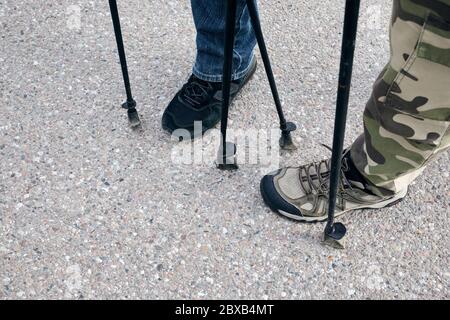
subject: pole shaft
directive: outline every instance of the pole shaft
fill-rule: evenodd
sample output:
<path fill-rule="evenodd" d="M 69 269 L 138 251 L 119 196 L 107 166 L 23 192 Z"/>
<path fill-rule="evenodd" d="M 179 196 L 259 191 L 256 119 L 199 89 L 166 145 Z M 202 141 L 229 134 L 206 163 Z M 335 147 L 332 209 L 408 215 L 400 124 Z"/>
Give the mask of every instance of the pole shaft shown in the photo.
<path fill-rule="evenodd" d="M 352 73 L 357 30 L 360 2 L 360 0 L 347 0 L 346 3 L 343 38 L 339 79 L 339 83 L 337 96 L 336 113 L 331 164 L 330 186 L 329 195 L 328 222 L 325 230 L 333 229 L 335 208 L 336 206 L 337 192 L 339 185 L 343 148 L 348 107 Z"/>
<path fill-rule="evenodd" d="M 122 71 L 125 87 L 127 97 L 127 101 L 133 101 L 130 82 L 129 77 L 127 64 L 125 51 L 124 47 L 122 34 L 119 14 L 116 0 L 109 0 L 110 9 L 113 23 L 116 40 Z"/>
<path fill-rule="evenodd" d="M 235 38 L 235 29 L 237 5 L 236 0 L 227 0 L 226 27 L 225 34 L 224 57 L 222 88 L 222 108 L 221 129 L 223 158 L 226 159 L 227 149 L 226 138 L 228 121 L 228 117 L 230 101 L 230 92 L 232 75 L 233 59 L 233 53 Z"/>
<path fill-rule="evenodd" d="M 271 64 L 267 49 L 264 38 L 259 16 L 255 0 L 247 0 L 247 5 L 252 24 L 261 54 L 273 97 L 276 107 L 280 122 L 281 129 L 286 129 L 286 122 L 282 107 Z"/>

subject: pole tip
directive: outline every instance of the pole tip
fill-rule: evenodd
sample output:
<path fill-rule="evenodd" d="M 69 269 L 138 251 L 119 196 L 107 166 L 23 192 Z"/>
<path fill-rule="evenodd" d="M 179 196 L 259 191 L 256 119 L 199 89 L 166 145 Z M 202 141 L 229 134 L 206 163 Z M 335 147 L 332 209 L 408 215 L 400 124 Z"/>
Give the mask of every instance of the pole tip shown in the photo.
<path fill-rule="evenodd" d="M 237 158 L 236 156 L 237 152 L 237 148 L 235 144 L 230 142 L 226 142 L 225 150 L 225 154 L 223 149 L 223 145 L 220 146 L 218 153 L 216 164 L 217 168 L 223 170 L 234 170 L 238 169 Z"/>
<path fill-rule="evenodd" d="M 346 232 L 346 227 L 341 223 L 336 223 L 329 227 L 327 226 L 324 232 L 322 243 L 327 246 L 334 247 L 332 248 L 339 249 L 345 249 L 344 241 L 343 240 L 345 236 Z"/>
<path fill-rule="evenodd" d="M 285 126 L 281 128 L 282 133 L 279 141 L 280 147 L 284 150 L 292 151 L 297 149 L 298 148 L 295 144 L 292 138 L 291 132 L 295 131 L 298 127 L 292 122 L 287 122 Z"/>
<path fill-rule="evenodd" d="M 132 128 L 136 128 L 140 126 L 141 125 L 141 121 L 138 113 L 136 109 L 131 109 L 129 110 L 128 111 L 128 117 L 130 125 Z"/>

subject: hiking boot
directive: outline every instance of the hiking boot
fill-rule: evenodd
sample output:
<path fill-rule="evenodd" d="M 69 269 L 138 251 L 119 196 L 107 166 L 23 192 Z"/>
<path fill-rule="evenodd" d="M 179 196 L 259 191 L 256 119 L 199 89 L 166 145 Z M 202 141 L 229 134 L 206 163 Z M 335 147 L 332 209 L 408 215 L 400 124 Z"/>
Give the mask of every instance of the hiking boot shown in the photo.
<path fill-rule="evenodd" d="M 222 82 L 210 82 L 199 79 L 195 75 L 191 75 L 188 81 L 175 96 L 165 111 L 162 118 L 162 128 L 171 133 L 178 129 L 184 129 L 188 131 L 192 139 L 197 136 L 202 135 L 208 130 L 214 127 L 220 122 L 222 105 Z M 232 101 L 243 87 L 250 79 L 255 72 L 257 64 L 255 58 L 247 73 L 243 78 L 231 82 L 231 91 L 230 100 Z M 201 121 L 201 128 L 200 132 L 194 132 L 194 122 Z M 184 138 L 184 136 L 179 136 L 179 138 Z"/>
<path fill-rule="evenodd" d="M 331 160 L 328 159 L 302 166 L 284 168 L 265 176 L 262 180 L 260 185 L 262 196 L 266 204 L 274 211 L 288 218 L 304 222 L 319 222 L 327 220 L 328 210 L 328 195 Z M 354 165 L 349 156 L 350 152 L 345 152 L 343 156 L 336 207 L 336 217 L 352 210 L 368 208 L 381 208 L 391 206 L 399 202 L 406 196 L 407 188 L 398 194 L 379 195 L 372 192 L 373 188 L 365 180 Z"/>

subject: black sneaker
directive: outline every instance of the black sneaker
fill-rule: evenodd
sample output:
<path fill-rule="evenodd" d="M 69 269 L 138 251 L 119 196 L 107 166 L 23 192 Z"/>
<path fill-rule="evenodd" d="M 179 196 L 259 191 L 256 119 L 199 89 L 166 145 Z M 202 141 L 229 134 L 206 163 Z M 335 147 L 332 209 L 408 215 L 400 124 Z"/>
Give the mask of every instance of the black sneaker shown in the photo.
<path fill-rule="evenodd" d="M 178 129 L 184 129 L 190 132 L 191 138 L 196 138 L 194 134 L 199 135 L 214 127 L 219 123 L 221 118 L 222 96 L 222 82 L 210 82 L 199 79 L 192 74 L 188 81 L 175 96 L 166 109 L 162 118 L 162 128 L 171 133 Z M 242 78 L 231 82 L 231 99 L 235 98 L 244 85 L 250 80 L 256 69 L 257 64 L 254 58 L 253 62 L 247 74 Z M 194 132 L 194 122 L 201 121 L 202 125 L 202 132 Z"/>

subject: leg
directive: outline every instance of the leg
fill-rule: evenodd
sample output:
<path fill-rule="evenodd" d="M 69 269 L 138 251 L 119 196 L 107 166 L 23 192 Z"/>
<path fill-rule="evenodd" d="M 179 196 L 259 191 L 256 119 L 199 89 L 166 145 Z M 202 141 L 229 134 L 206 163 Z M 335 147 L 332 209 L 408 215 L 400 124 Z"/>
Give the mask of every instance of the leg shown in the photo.
<path fill-rule="evenodd" d="M 419 175 L 433 157 L 450 146 L 450 20 L 450 0 L 421 2 L 409 0 L 395 0 L 391 28 L 391 59 L 375 83 L 372 97 L 367 104 L 364 114 L 364 133 L 354 143 L 351 149 L 351 158 L 359 171 L 371 184 L 373 192 L 382 195 L 402 192 Z"/>
<path fill-rule="evenodd" d="M 216 0 L 191 0 L 194 20 L 197 30 L 197 56 L 192 75 L 172 100 L 164 112 L 162 120 L 162 127 L 173 135 L 180 139 L 193 138 L 200 136 L 208 130 L 215 127 L 220 121 L 222 106 L 222 78 L 224 58 L 225 30 L 226 12 L 228 1 Z M 232 100 L 251 78 L 256 69 L 256 60 L 253 54 L 253 50 L 256 42 L 253 30 L 251 26 L 245 0 L 236 0 L 236 19 L 233 25 L 234 51 L 232 47 L 232 63 L 230 91 Z"/>
<path fill-rule="evenodd" d="M 197 33 L 197 55 L 195 64 L 193 70 L 193 74 L 198 78 L 206 81 L 215 82 L 222 82 L 222 77 L 224 56 L 223 49 L 225 38 L 224 32 L 226 17 L 227 1 L 217 0 L 191 0 L 193 15 Z M 233 65 L 232 80 L 236 80 L 242 78 L 248 72 L 254 58 L 253 53 L 256 41 L 245 0 L 236 0 L 237 4 L 236 20 L 235 25 L 235 46 L 233 52 Z"/>
<path fill-rule="evenodd" d="M 397 203 L 405 197 L 409 183 L 420 174 L 427 163 L 436 155 L 450 147 L 450 0 L 428 1 L 408 0 L 395 0 L 394 5 L 391 34 L 392 59 L 376 82 L 372 97 L 367 105 L 364 116 L 365 131 L 344 154 L 340 171 L 336 201 L 336 216 L 358 209 L 367 208 L 383 208 Z M 261 182 L 261 192 L 265 201 L 272 210 L 291 219 L 310 222 L 325 221 L 327 217 L 327 206 L 329 202 L 329 182 L 331 167 L 330 159 L 295 167 L 283 168 L 264 177 Z"/>

